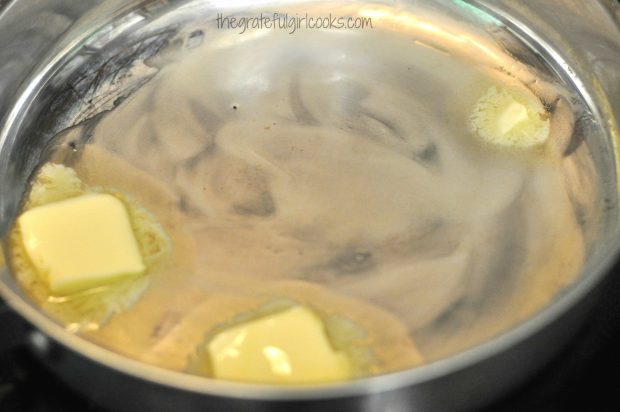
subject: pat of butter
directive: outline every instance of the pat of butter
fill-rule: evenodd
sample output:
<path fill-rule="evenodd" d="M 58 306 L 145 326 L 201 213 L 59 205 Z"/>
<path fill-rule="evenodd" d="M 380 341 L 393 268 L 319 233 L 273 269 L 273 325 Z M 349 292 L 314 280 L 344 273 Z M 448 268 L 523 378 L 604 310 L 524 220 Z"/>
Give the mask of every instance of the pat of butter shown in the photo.
<path fill-rule="evenodd" d="M 216 378 L 260 383 L 283 384 L 296 384 L 317 383 L 347 379 L 351 374 L 350 362 L 345 354 L 337 352 L 332 348 L 325 333 L 325 328 L 320 318 L 309 309 L 301 306 L 296 306 L 287 310 L 230 328 L 216 335 L 208 344 L 208 351 L 213 373 Z"/>
<path fill-rule="evenodd" d="M 520 123 L 528 119 L 527 109 L 524 105 L 517 102 L 513 100 L 502 112 L 498 117 L 498 130 L 502 135 L 507 133 Z"/>
<path fill-rule="evenodd" d="M 27 211 L 17 219 L 25 250 L 38 273 L 46 277 L 51 291 L 56 294 L 67 294 L 102 285 L 120 278 L 144 273 L 145 267 L 131 226 L 126 208 L 120 200 L 110 194 L 89 194 L 36 207 Z"/>
<path fill-rule="evenodd" d="M 499 145 L 517 147 L 533 147 L 543 144 L 549 136 L 550 126 L 548 115 L 540 99 L 527 89 L 489 87 L 487 92 L 478 101 L 470 117 L 472 131 L 487 142 Z"/>

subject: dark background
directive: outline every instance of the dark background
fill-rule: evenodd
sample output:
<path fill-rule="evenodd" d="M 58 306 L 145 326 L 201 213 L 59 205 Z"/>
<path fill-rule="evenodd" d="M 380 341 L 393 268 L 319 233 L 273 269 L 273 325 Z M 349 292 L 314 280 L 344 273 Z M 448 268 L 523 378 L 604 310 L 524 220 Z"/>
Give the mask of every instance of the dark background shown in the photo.
<path fill-rule="evenodd" d="M 620 264 L 616 266 L 611 272 L 603 293 L 587 323 L 578 331 L 577 335 L 559 355 L 538 374 L 516 391 L 482 412 L 545 412 L 586 411 L 603 412 L 620 411 L 620 311 Z M 0 412 L 65 412 L 75 410 L 86 412 L 103 412 L 102 410 L 61 383 L 33 359 L 25 348 L 19 346 L 0 353 Z M 0 341 L 9 337 L 0 335 Z"/>

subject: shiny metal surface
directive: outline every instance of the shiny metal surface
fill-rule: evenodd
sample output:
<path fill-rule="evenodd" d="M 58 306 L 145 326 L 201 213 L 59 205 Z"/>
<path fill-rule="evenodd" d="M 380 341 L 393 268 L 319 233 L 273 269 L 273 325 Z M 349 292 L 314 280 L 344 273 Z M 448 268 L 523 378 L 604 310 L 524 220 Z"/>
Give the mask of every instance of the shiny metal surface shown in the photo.
<path fill-rule="evenodd" d="M 0 291 L 10 306 L 56 343 L 39 351 L 40 356 L 72 385 L 115 410 L 143 408 L 150 410 L 204 410 L 205 401 L 216 410 L 352 410 L 433 410 L 441 411 L 464 410 L 482 405 L 524 379 L 563 345 L 586 315 L 588 309 L 595 301 L 596 291 L 620 248 L 620 235 L 616 209 L 606 215 L 604 243 L 595 253 L 578 284 L 551 305 L 518 327 L 468 351 L 412 370 L 342 384 L 308 388 L 278 388 L 213 381 L 163 370 L 124 358 L 67 333 L 62 327 L 51 322 L 26 301 L 7 272 L 2 273 Z M 0 110 L 5 114 L 0 142 L 0 230 L 5 231 L 13 217 L 25 183 L 45 145 L 35 138 L 32 112 L 25 109 L 31 104 L 50 107 L 50 96 L 37 95 L 53 73 L 57 82 L 63 79 L 61 62 L 85 42 L 93 42 L 92 35 L 111 20 L 133 11 L 135 17 L 122 20 L 128 29 L 144 24 L 161 9 L 181 2 L 158 1 L 117 5 L 110 2 L 83 2 L 84 9 L 63 6 L 63 2 L 28 3 L 17 1 L 3 9 L 0 18 Z M 564 64 L 562 76 L 571 81 L 589 103 L 599 121 L 605 125 L 609 140 L 603 143 L 617 151 L 618 134 L 617 123 L 620 118 L 620 31 L 617 6 L 612 2 L 589 2 L 586 8 L 581 1 L 556 0 L 547 2 L 471 2 L 512 23 L 538 41 L 540 49 Z M 617 192 L 617 168 L 611 163 L 605 184 Z M 29 26 L 38 12 L 48 24 Z M 87 13 L 93 6 L 102 7 L 96 12 Z M 150 43 L 156 51 L 158 36 Z M 33 53 L 23 54 L 24 47 Z M 207 2 L 217 7 L 219 2 Z M 148 47 L 141 52 L 149 54 Z"/>

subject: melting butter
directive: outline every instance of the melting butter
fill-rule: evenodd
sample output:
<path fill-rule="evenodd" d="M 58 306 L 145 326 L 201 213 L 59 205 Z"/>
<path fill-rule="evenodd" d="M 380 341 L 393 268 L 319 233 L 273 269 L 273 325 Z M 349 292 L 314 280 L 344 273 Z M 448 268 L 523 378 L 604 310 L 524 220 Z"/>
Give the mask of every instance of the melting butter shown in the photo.
<path fill-rule="evenodd" d="M 512 147 L 531 147 L 543 144 L 549 135 L 550 128 L 548 116 L 541 101 L 529 91 L 513 88 L 500 88 L 493 86 L 478 101 L 471 116 L 471 126 L 474 133 L 489 143 Z"/>
<path fill-rule="evenodd" d="M 11 269 L 20 284 L 36 303 L 74 332 L 97 329 L 114 315 L 131 307 L 149 286 L 151 275 L 158 266 L 163 263 L 171 248 L 170 240 L 154 216 L 126 194 L 108 188 L 90 187 L 82 182 L 73 168 L 47 162 L 39 171 L 34 179 L 20 218 L 10 234 L 8 240 Z"/>
<path fill-rule="evenodd" d="M 264 317 L 224 330 L 213 337 L 207 345 L 207 350 L 214 378 L 251 382 L 277 384 L 301 384 L 327 382 L 348 379 L 351 375 L 351 364 L 345 353 L 334 350 L 329 341 L 322 320 L 311 310 L 302 306 L 295 306 L 287 310 Z"/>
<path fill-rule="evenodd" d="M 38 273 L 45 276 L 52 293 L 63 295 L 105 285 L 110 282 L 124 277 L 142 275 L 146 269 L 125 207 L 119 199 L 109 194 L 88 194 L 33 208 L 22 214 L 17 221 L 25 250 Z"/>

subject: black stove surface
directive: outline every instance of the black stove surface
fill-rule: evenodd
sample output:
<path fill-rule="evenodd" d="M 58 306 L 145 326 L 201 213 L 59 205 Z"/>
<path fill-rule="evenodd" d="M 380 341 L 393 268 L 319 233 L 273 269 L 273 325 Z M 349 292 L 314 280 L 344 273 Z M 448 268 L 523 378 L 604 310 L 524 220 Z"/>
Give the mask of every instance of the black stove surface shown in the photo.
<path fill-rule="evenodd" d="M 620 379 L 620 264 L 614 271 L 589 321 L 578 333 L 576 337 L 561 354 L 528 382 L 507 397 L 487 408 L 484 412 L 561 412 L 577 410 L 603 412 L 620 410 L 620 399 L 618 395 Z M 84 412 L 107 412 L 70 389 L 44 368 L 23 348 L 18 347 L 0 354 L 0 412 L 63 412 L 77 410 Z"/>

